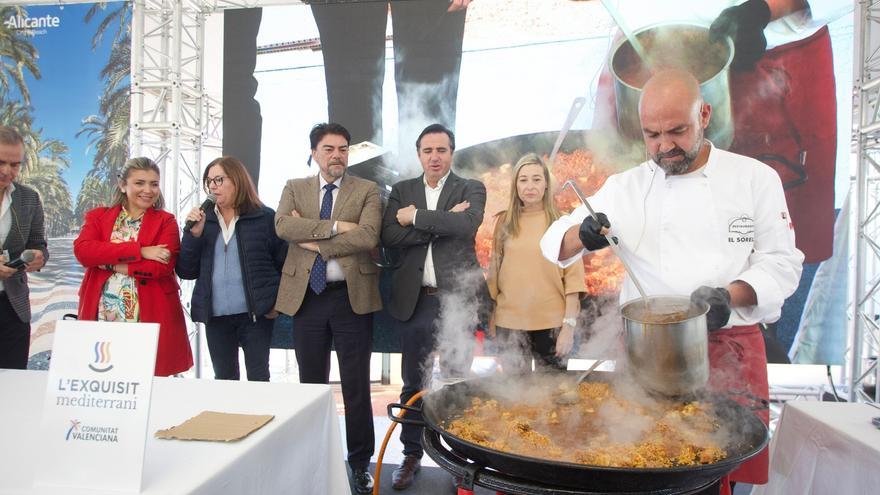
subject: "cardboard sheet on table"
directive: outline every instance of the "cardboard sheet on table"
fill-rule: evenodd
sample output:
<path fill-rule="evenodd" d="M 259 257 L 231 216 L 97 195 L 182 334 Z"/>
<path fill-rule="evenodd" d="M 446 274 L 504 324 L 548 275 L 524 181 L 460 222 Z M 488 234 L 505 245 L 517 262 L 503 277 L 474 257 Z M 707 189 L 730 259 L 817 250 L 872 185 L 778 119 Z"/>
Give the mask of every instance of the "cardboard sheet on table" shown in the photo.
<path fill-rule="evenodd" d="M 160 439 L 169 439 L 215 441 L 236 441 L 241 440 L 262 427 L 275 417 L 271 415 L 259 415 L 226 413 L 213 411 L 204 411 L 197 415 L 187 420 L 181 424 L 167 429 L 156 431 L 155 436 Z"/>

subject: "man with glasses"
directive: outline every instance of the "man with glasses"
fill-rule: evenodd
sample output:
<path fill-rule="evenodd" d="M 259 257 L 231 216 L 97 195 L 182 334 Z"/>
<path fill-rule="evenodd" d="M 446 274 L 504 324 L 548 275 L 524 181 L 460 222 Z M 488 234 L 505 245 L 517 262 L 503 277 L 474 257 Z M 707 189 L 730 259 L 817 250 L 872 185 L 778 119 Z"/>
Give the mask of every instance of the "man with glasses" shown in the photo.
<path fill-rule="evenodd" d="M 47 245 L 44 228 L 44 214 L 39 194 L 32 188 L 15 182 L 24 162 L 24 144 L 22 136 L 12 127 L 0 126 L 0 247 L 2 254 L 0 265 L 0 333 L 0 368 L 26 369 L 29 349 L 31 316 L 27 272 L 36 271 L 43 267 L 48 257 Z M 25 264 L 21 260 L 30 260 Z"/>
<path fill-rule="evenodd" d="M 370 493 L 374 483 L 368 469 L 374 449 L 373 415 L 370 394 L 370 363 L 372 339 L 372 313 L 381 309 L 378 281 L 379 271 L 368 253 L 378 245 L 381 220 L 381 203 L 376 183 L 346 174 L 350 133 L 338 123 L 317 124 L 310 133 L 311 156 L 321 169 L 317 176 L 291 180 L 286 184 L 276 214 L 275 223 L 278 236 L 290 243 L 283 269 L 276 307 L 279 312 L 294 316 L 295 350 L 301 383 L 329 383 L 331 342 L 337 354 L 344 402 L 348 459 L 357 493 Z"/>

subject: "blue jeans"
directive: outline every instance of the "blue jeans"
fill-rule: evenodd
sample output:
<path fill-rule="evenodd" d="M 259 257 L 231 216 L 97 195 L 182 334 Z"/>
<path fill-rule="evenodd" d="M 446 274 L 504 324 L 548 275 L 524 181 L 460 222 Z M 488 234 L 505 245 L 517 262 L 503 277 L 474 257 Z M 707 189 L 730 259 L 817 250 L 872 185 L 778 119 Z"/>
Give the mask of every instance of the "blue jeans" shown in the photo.
<path fill-rule="evenodd" d="M 206 325 L 206 337 L 216 379 L 225 380 L 240 380 L 238 352 L 239 345 L 243 349 L 248 381 L 269 381 L 269 353 L 274 320 L 267 319 L 261 316 L 254 322 L 246 312 L 240 314 L 212 317 Z"/>

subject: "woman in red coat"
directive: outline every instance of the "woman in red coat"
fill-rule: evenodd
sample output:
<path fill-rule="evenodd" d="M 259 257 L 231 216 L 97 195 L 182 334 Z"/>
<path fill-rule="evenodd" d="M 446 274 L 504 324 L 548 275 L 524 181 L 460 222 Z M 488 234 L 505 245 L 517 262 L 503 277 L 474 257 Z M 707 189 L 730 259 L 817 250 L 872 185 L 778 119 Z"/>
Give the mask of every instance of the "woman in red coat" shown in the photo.
<path fill-rule="evenodd" d="M 168 376 L 188 370 L 193 363 L 177 282 L 173 272 L 180 245 L 178 227 L 173 215 L 162 210 L 164 203 L 159 186 L 159 167 L 149 158 L 131 158 L 123 167 L 112 206 L 95 208 L 87 213 L 80 234 L 74 243 L 74 254 L 86 270 L 79 294 L 78 319 L 123 322 L 151 322 L 160 324 L 160 330 L 155 375 Z"/>

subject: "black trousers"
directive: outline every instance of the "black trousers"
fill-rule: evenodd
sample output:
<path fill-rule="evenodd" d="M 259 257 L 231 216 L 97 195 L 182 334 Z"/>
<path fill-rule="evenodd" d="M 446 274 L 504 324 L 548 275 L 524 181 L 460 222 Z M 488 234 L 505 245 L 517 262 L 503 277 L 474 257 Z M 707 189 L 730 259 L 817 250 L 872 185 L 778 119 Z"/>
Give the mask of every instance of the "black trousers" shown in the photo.
<path fill-rule="evenodd" d="M 440 315 L 441 304 L 439 296 L 421 294 L 412 316 L 407 322 L 398 322 L 401 345 L 402 373 L 403 385 L 399 402 L 406 403 L 415 394 L 428 387 L 433 369 L 434 353 L 437 346 L 435 341 L 437 321 Z M 472 356 L 474 339 L 470 336 L 463 334 L 460 339 L 455 339 L 465 349 L 455 349 L 460 354 L 454 358 L 440 353 L 439 358 L 441 374 L 445 377 L 467 377 L 470 367 L 470 359 L 459 356 Z M 421 442 L 422 427 L 401 423 L 400 439 L 404 447 L 402 452 L 406 455 L 413 455 L 420 457 L 424 454 Z M 407 417 L 414 419 L 422 419 L 420 414 L 407 413 Z M 463 333 L 471 334 L 469 329 L 462 329 Z M 415 405 L 421 405 L 420 400 Z"/>
<path fill-rule="evenodd" d="M 496 335 L 495 339 L 498 347 L 500 360 L 505 373 L 524 373 L 532 371 L 532 358 L 535 358 L 535 367 L 537 371 L 558 371 L 566 369 L 562 361 L 555 354 L 556 344 L 555 329 L 531 331 L 509 329 L 501 327 L 496 327 Z"/>
<path fill-rule="evenodd" d="M 238 350 L 240 345 L 244 353 L 248 381 L 269 381 L 269 354 L 274 320 L 259 317 L 254 322 L 248 313 L 211 317 L 206 326 L 206 336 L 216 380 L 239 380 L 240 376 Z"/>
<path fill-rule="evenodd" d="M 223 118 L 223 154 L 239 158 L 251 176 L 255 184 L 259 184 L 261 151 L 262 121 L 260 103 L 255 99 L 258 83 L 253 74 L 256 64 L 257 38 L 262 16 L 262 8 L 246 8 L 224 10 L 224 24 L 223 107 L 226 115 L 234 118 Z"/>
<path fill-rule="evenodd" d="M 404 2 L 391 2 L 396 90 L 397 94 L 400 150 L 412 150 L 419 132 L 428 125 L 437 122 L 454 129 L 463 35 L 466 11 L 446 12 L 449 2 L 434 0 L 411 0 Z M 385 41 L 388 10 L 388 2 L 364 2 L 341 5 L 312 5 L 313 14 L 320 33 L 324 63 L 330 121 L 341 123 L 351 132 L 353 143 L 370 139 L 380 145 L 385 144 L 382 134 L 382 86 L 385 70 Z"/>
<path fill-rule="evenodd" d="M 294 316 L 294 343 L 301 383 L 329 383 L 331 343 L 336 351 L 341 375 L 343 400 L 345 408 L 345 425 L 349 464 L 352 469 L 366 469 L 374 452 L 375 444 L 372 406 L 370 392 L 370 363 L 372 340 L 372 314 L 359 315 L 353 312 L 345 285 L 331 286 L 318 295 L 308 288 L 300 309 Z"/>
<path fill-rule="evenodd" d="M 22 322 L 12 306 L 5 292 L 0 292 L 0 368 L 15 369 L 27 369 L 31 331 L 29 322 Z"/>

